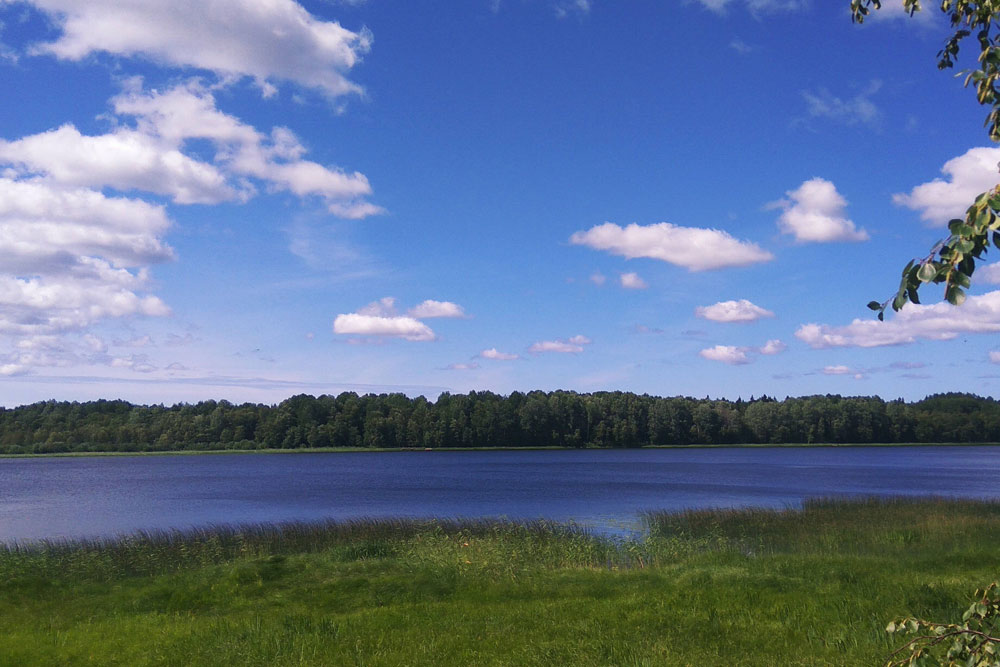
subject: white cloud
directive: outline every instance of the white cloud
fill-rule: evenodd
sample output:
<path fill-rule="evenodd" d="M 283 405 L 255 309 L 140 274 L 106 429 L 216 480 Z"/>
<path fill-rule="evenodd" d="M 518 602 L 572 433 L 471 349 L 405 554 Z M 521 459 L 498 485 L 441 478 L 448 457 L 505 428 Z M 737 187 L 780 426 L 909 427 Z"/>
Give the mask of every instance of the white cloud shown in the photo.
<path fill-rule="evenodd" d="M 996 350 L 991 350 L 993 351 L 989 351 L 989 362 L 996 364 L 1000 364 L 1000 351 Z"/>
<path fill-rule="evenodd" d="M 631 272 L 629 273 L 624 273 L 620 275 L 620 283 L 623 288 L 630 289 L 645 289 L 649 287 L 648 283 L 644 280 L 635 272 Z"/>
<path fill-rule="evenodd" d="M 883 323 L 875 319 L 855 319 L 849 325 L 839 326 L 812 323 L 801 325 L 794 335 L 814 348 L 853 347 L 873 347 L 908 344 L 921 340 L 949 340 L 963 334 L 992 333 L 1000 332 L 1000 290 L 981 295 L 969 297 L 961 307 L 952 306 L 946 302 L 930 305 L 910 304 Z"/>
<path fill-rule="evenodd" d="M 81 329 L 102 319 L 138 315 L 163 316 L 170 311 L 158 297 L 142 294 L 148 283 L 148 265 L 172 259 L 172 250 L 160 238 L 170 224 L 162 207 L 136 200 L 108 197 L 99 192 L 77 188 L 61 188 L 39 181 L 20 181 L 0 177 L 0 332 L 18 335 L 51 334 Z"/>
<path fill-rule="evenodd" d="M 520 359 L 520 355 L 512 353 L 506 353 L 498 351 L 496 348 L 491 348 L 486 350 L 481 351 L 478 356 L 481 358 L 494 360 L 507 361 L 516 360 Z"/>
<path fill-rule="evenodd" d="M 366 176 L 304 160 L 305 149 L 289 129 L 277 126 L 266 136 L 238 119 L 217 109 L 213 93 L 194 80 L 165 91 L 143 91 L 137 79 L 126 83 L 126 91 L 112 99 L 117 123 L 134 117 L 135 128 L 119 127 L 107 135 L 86 136 L 70 125 L 8 142 L 0 140 L 0 164 L 10 164 L 21 178 L 36 176 L 63 185 L 143 191 L 169 196 L 179 204 L 212 204 L 230 200 L 246 201 L 257 192 L 250 179 L 258 179 L 268 190 L 287 191 L 299 197 L 315 196 L 323 199 L 330 213 L 354 220 L 384 212 L 381 208 L 364 200 L 372 191 Z M 216 151 L 211 164 L 183 153 L 193 140 L 208 140 Z"/>
<path fill-rule="evenodd" d="M 220 111 L 210 90 L 194 81 L 161 92 L 157 90 L 143 91 L 139 82 L 131 81 L 124 92 L 112 100 L 116 114 L 135 117 L 138 131 L 178 150 L 191 140 L 203 139 L 212 142 L 216 150 L 215 162 L 231 179 L 241 184 L 249 177 L 259 179 L 271 189 L 288 191 L 300 197 L 317 196 L 324 199 L 330 212 L 343 218 L 356 219 L 385 212 L 382 208 L 363 200 L 373 192 L 368 179 L 359 172 L 350 173 L 303 159 L 306 149 L 289 128 L 276 127 L 266 136 L 233 116 Z M 244 184 L 230 188 L 244 198 L 251 196 L 253 191 Z"/>
<path fill-rule="evenodd" d="M 870 239 L 866 230 L 856 228 L 854 222 L 845 217 L 846 200 L 838 193 L 833 183 L 821 178 L 814 178 L 805 182 L 797 189 L 786 193 L 789 198 L 772 203 L 768 208 L 780 208 L 784 211 L 778 220 L 778 225 L 782 232 L 793 235 L 798 243 L 814 242 L 863 241 Z"/>
<path fill-rule="evenodd" d="M 609 252 L 631 259 L 640 257 L 657 259 L 695 271 L 699 271 L 754 264 L 773 260 L 773 255 L 753 243 L 737 240 L 723 230 L 683 227 L 664 222 L 643 226 L 633 223 L 623 228 L 618 225 L 608 222 L 573 234 L 570 239 L 571 243 Z"/>
<path fill-rule="evenodd" d="M 577 335 L 565 340 L 560 339 L 552 341 L 539 341 L 534 343 L 529 347 L 528 351 L 534 354 L 550 352 L 561 353 L 571 353 L 576 354 L 584 352 L 584 346 L 593 342 L 588 337 L 581 335 Z"/>
<path fill-rule="evenodd" d="M 352 313 L 338 315 L 335 319 L 333 325 L 333 333 L 367 336 L 400 338 L 411 341 L 433 341 L 436 337 L 433 331 L 425 324 L 411 317 L 406 316 L 386 317 Z"/>
<path fill-rule="evenodd" d="M 773 339 L 768 341 L 757 351 L 763 355 L 773 355 L 781 353 L 787 349 L 787 345 L 779 339 Z"/>
<path fill-rule="evenodd" d="M 392 317 L 396 316 L 395 297 L 384 297 L 366 305 L 357 311 L 358 314 L 367 316 L 380 317 Z"/>
<path fill-rule="evenodd" d="M 719 345 L 701 350 L 698 355 L 708 360 L 717 361 L 733 365 L 743 365 L 751 363 L 755 360 L 754 355 L 775 355 L 784 351 L 787 347 L 781 340 L 768 340 L 763 347 Z"/>
<path fill-rule="evenodd" d="M 774 313 L 756 305 L 744 298 L 738 301 L 732 300 L 717 303 L 711 306 L 700 306 L 695 309 L 696 316 L 716 322 L 750 322 L 767 317 L 774 317 Z"/>
<path fill-rule="evenodd" d="M 995 186 L 1000 180 L 998 165 L 1000 158 L 1000 148 L 990 147 L 977 147 L 945 162 L 941 170 L 945 177 L 916 186 L 907 194 L 900 193 L 893 196 L 894 203 L 920 212 L 921 219 L 931 223 L 944 225 L 953 218 L 963 218 L 966 211 L 977 195 Z"/>
<path fill-rule="evenodd" d="M 741 55 L 746 55 L 756 50 L 756 48 L 739 38 L 734 38 L 728 46 Z"/>
<path fill-rule="evenodd" d="M 589 276 L 589 280 L 594 284 L 598 286 L 604 285 L 607 279 L 604 275 L 598 272 L 595 272 Z"/>
<path fill-rule="evenodd" d="M 236 197 L 236 193 L 216 167 L 193 159 L 148 135 L 128 129 L 119 129 L 110 134 L 98 136 L 84 136 L 71 124 L 11 142 L 0 140 L 0 162 L 16 165 L 25 171 L 44 174 L 58 183 L 79 186 L 106 186 L 121 190 L 140 190 L 170 196 L 178 203 L 216 203 Z"/>
<path fill-rule="evenodd" d="M 741 365 L 750 363 L 750 359 L 748 356 L 748 348 L 724 345 L 717 345 L 711 348 L 702 349 L 699 353 L 700 356 L 706 359 L 734 365 Z"/>
<path fill-rule="evenodd" d="M 464 310 L 461 306 L 452 302 L 444 301 L 426 300 L 407 311 L 409 315 L 416 318 L 462 318 L 466 317 Z"/>
<path fill-rule="evenodd" d="M 35 52 L 52 54 L 61 59 L 80 60 L 95 52 L 104 52 L 121 56 L 142 56 L 166 65 L 208 70 L 227 78 L 248 76 L 257 81 L 266 95 L 275 93 L 273 82 L 289 81 L 318 90 L 331 97 L 362 91 L 344 76 L 371 47 L 372 37 L 367 30 L 349 31 L 336 22 L 317 20 L 294 0 L 175 0 L 171 2 L 152 2 L 139 0 L 25 0 L 44 12 L 62 32 L 54 41 L 36 45 Z"/>
<path fill-rule="evenodd" d="M 846 375 L 854 373 L 849 367 L 842 365 L 828 365 L 822 370 L 823 374 L 830 375 Z"/>
<path fill-rule="evenodd" d="M 816 92 L 802 91 L 802 97 L 806 101 L 808 114 L 812 117 L 825 118 L 849 125 L 862 124 L 875 124 L 879 119 L 881 114 L 878 108 L 870 98 L 879 91 L 882 84 L 876 80 L 871 82 L 865 90 L 850 98 L 844 99 L 832 94 L 823 87 Z"/>
<path fill-rule="evenodd" d="M 975 276 L 977 282 L 995 285 L 1000 284 L 1000 262 L 995 262 L 977 269 Z"/>

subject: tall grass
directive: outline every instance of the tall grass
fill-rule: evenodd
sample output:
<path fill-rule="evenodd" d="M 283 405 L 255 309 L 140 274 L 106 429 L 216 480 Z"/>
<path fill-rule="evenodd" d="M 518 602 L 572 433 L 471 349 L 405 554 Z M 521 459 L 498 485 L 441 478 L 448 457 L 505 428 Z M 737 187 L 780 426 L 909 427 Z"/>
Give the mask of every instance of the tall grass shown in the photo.
<path fill-rule="evenodd" d="M 15 581 L 20 578 L 66 580 L 82 579 L 107 581 L 122 577 L 161 574 L 187 568 L 223 563 L 241 559 L 327 551 L 333 552 L 343 560 L 361 560 L 399 554 L 407 542 L 434 543 L 437 547 L 487 537 L 494 543 L 518 543 L 536 554 L 544 550 L 565 549 L 573 543 L 600 546 L 600 540 L 575 524 L 559 524 L 542 520 L 519 522 L 494 519 L 373 519 L 335 521 L 237 524 L 216 524 L 189 530 L 145 531 L 115 537 L 79 540 L 48 540 L 0 545 L 0 580 Z"/>
<path fill-rule="evenodd" d="M 0 664 L 393 665 L 481 664 L 682 665 L 879 665 L 895 646 L 883 628 L 895 617 L 912 615 L 944 621 L 958 620 L 972 592 L 1000 575 L 1000 503 L 943 499 L 817 499 L 790 510 L 730 509 L 647 513 L 648 536 L 636 539 L 609 539 L 572 525 L 484 520 L 372 520 L 207 527 L 201 530 L 145 533 L 106 540 L 44 542 L 0 547 Z"/>

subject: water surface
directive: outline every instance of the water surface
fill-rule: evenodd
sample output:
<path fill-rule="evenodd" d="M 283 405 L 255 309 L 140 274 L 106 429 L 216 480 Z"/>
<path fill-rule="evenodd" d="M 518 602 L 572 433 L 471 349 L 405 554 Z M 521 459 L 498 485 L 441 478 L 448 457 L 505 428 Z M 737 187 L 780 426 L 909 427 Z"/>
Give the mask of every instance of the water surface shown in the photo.
<path fill-rule="evenodd" d="M 999 495 L 1000 447 L 949 447 L 702 448 L 642 450 L 445 451 L 243 455 L 195 455 L 0 459 L 0 542 L 55 538 L 108 536 L 143 529 L 182 529 L 206 524 L 376 517 L 506 517 L 514 519 L 543 518 L 576 522 L 607 532 L 634 525 L 643 510 L 752 506 L 775 507 L 798 506 L 805 497 L 838 495 L 935 495 L 990 498 Z"/>

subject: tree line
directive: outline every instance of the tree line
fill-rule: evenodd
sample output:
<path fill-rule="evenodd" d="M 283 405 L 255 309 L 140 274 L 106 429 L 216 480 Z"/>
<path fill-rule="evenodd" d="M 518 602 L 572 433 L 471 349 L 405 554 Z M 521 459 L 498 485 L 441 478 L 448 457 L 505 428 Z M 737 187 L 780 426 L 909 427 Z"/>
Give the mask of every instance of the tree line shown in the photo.
<path fill-rule="evenodd" d="M 383 448 L 530 447 L 596 447 L 629 448 L 646 446 L 713 444 L 1000 442 L 1000 402 L 970 394 L 937 394 L 917 402 L 885 401 L 877 397 L 808 396 L 780 401 L 766 396 L 737 401 L 676 397 L 666 398 L 622 392 L 580 393 L 565 391 L 500 394 L 473 391 L 467 394 L 441 394 L 436 401 L 397 394 L 296 395 L 276 405 L 206 401 L 193 404 L 143 406 L 116 399 L 87 402 L 45 401 L 0 411 L 0 454 L 102 451 L 151 451 L 221 449 L 291 449 L 313 447 Z"/>

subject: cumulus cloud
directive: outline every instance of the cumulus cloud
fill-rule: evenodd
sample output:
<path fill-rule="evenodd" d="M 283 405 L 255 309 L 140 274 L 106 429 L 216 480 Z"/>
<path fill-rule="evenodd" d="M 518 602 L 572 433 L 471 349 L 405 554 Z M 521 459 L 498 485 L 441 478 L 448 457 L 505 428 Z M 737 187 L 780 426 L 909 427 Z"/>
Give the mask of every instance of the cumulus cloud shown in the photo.
<path fill-rule="evenodd" d="M 256 194 L 255 180 L 271 191 L 286 191 L 300 197 L 318 197 L 326 204 L 328 211 L 342 218 L 357 219 L 385 211 L 364 199 L 373 192 L 367 178 L 359 172 L 351 172 L 303 159 L 306 149 L 288 128 L 274 127 L 268 136 L 217 108 L 213 92 L 194 80 L 163 91 L 144 91 L 139 80 L 129 80 L 125 91 L 111 100 L 117 122 L 134 121 L 135 127 L 118 126 L 111 134 L 84 136 L 72 124 L 12 141 L 0 141 L 0 164 L 9 164 L 20 178 L 33 177 L 65 185 L 144 191 L 168 196 L 179 204 L 212 204 L 230 200 L 244 201 Z M 202 161 L 183 152 L 196 140 L 208 140 L 216 151 L 212 162 Z"/>
<path fill-rule="evenodd" d="M 878 108 L 870 98 L 880 90 L 882 83 L 876 80 L 871 82 L 866 89 L 854 96 L 846 99 L 834 95 L 824 88 L 814 91 L 802 91 L 802 96 L 807 105 L 807 111 L 810 116 L 828 119 L 848 125 L 865 124 L 875 124 L 881 115 Z"/>
<path fill-rule="evenodd" d="M 478 356 L 481 358 L 494 360 L 507 361 L 517 360 L 520 359 L 520 355 L 512 353 L 506 353 L 498 351 L 496 348 L 490 348 L 480 352 Z"/>
<path fill-rule="evenodd" d="M 426 300 L 407 311 L 409 315 L 416 318 L 462 318 L 466 317 L 464 310 L 461 306 L 452 302 L 444 301 Z"/>
<path fill-rule="evenodd" d="M 783 352 L 787 347 L 782 341 L 775 339 L 766 341 L 764 346 L 759 347 L 745 346 L 717 345 L 710 348 L 703 349 L 698 353 L 703 358 L 733 365 L 745 365 L 754 361 L 754 355 L 774 355 Z"/>
<path fill-rule="evenodd" d="M 465 318 L 464 310 L 455 303 L 443 301 L 427 300 L 408 310 L 406 315 L 398 315 L 395 297 L 383 297 L 359 309 L 354 313 L 338 314 L 333 323 L 333 333 L 380 338 L 399 338 L 411 341 L 436 341 L 436 334 L 419 318 Z"/>
<path fill-rule="evenodd" d="M 598 272 L 595 272 L 589 276 L 589 281 L 598 286 L 604 285 L 607 279 L 604 275 Z"/>
<path fill-rule="evenodd" d="M 695 311 L 697 317 L 717 322 L 749 322 L 768 317 L 774 317 L 774 313 L 756 305 L 745 299 L 719 302 L 710 306 L 698 306 Z"/>
<path fill-rule="evenodd" d="M 1000 290 L 981 295 L 969 297 L 961 307 L 952 306 L 946 302 L 930 305 L 911 304 L 883 322 L 873 319 L 856 319 L 847 325 L 839 326 L 811 323 L 802 325 L 795 333 L 796 337 L 817 349 L 839 347 L 873 347 L 909 344 L 921 340 L 949 340 L 963 334 L 992 333 L 1000 332 Z"/>
<path fill-rule="evenodd" d="M 631 259 L 639 257 L 657 259 L 686 268 L 690 271 L 700 271 L 747 265 L 773 260 L 773 255 L 753 243 L 737 240 L 724 231 L 714 229 L 683 227 L 664 222 L 643 226 L 633 223 L 625 227 L 607 222 L 587 230 L 574 233 L 570 239 L 571 243 L 609 252 Z"/>
<path fill-rule="evenodd" d="M 21 181 L 0 177 L 0 333 L 23 335 L 49 334 L 79 330 L 102 319 L 138 315 L 161 316 L 169 313 L 168 307 L 156 296 L 144 294 L 148 286 L 148 266 L 172 259 L 173 251 L 160 238 L 170 224 L 163 207 L 132 199 L 109 197 L 97 191 L 78 188 L 63 188 L 35 180 Z"/>
<path fill-rule="evenodd" d="M 236 198 L 237 194 L 217 168 L 186 156 L 174 147 L 158 142 L 154 137 L 124 128 L 102 136 L 83 136 L 73 125 L 65 125 L 56 129 L 9 142 L 0 140 L 0 161 L 13 165 L 26 172 L 43 174 L 55 181 L 67 185 L 109 187 L 119 190 L 139 190 L 169 196 L 181 204 L 203 203 L 210 204 Z"/>
<path fill-rule="evenodd" d="M 384 297 L 366 305 L 357 311 L 358 314 L 367 316 L 380 317 L 392 317 L 396 316 L 395 297 Z"/>
<path fill-rule="evenodd" d="M 402 316 L 388 317 L 351 313 L 337 315 L 333 324 L 333 333 L 365 336 L 401 338 L 410 341 L 433 341 L 436 337 L 433 331 L 425 324 L 409 316 Z"/>
<path fill-rule="evenodd" d="M 631 272 L 629 273 L 624 273 L 620 275 L 620 283 L 623 288 L 630 289 L 645 289 L 649 287 L 648 283 L 644 280 L 635 272 Z"/>
<path fill-rule="evenodd" d="M 734 365 L 741 365 L 750 363 L 750 359 L 748 356 L 748 348 L 724 345 L 717 345 L 713 347 L 704 349 L 699 352 L 700 356 L 706 359 Z"/>
<path fill-rule="evenodd" d="M 977 195 L 995 186 L 1000 180 L 998 165 L 1000 158 L 1000 147 L 977 147 L 969 150 L 962 155 L 948 160 L 941 168 L 944 177 L 916 186 L 907 194 L 900 193 L 893 196 L 894 203 L 920 212 L 921 219 L 933 224 L 945 224 L 951 219 L 964 217 L 965 211 Z"/>
<path fill-rule="evenodd" d="M 993 351 L 989 351 L 988 356 L 990 362 L 996 364 L 1000 364 L 1000 351 L 996 350 L 991 350 Z"/>
<path fill-rule="evenodd" d="M 588 337 L 581 335 L 577 335 L 567 339 L 561 339 L 549 341 L 539 341 L 534 343 L 529 347 L 528 351 L 533 354 L 552 352 L 557 353 L 569 353 L 576 354 L 584 352 L 584 346 L 593 342 Z"/>
<path fill-rule="evenodd" d="M 845 217 L 846 201 L 837 191 L 833 183 L 821 178 L 814 178 L 804 182 L 798 189 L 786 192 L 788 198 L 770 204 L 768 208 L 782 208 L 783 212 L 778 220 L 778 225 L 782 232 L 793 235 L 798 243 L 817 242 L 864 241 L 870 238 L 865 230 L 856 228 L 855 223 Z"/>
<path fill-rule="evenodd" d="M 763 355 L 773 355 L 781 353 L 787 349 L 787 345 L 779 339 L 773 339 L 767 341 L 764 346 L 759 348 L 758 352 Z"/>
<path fill-rule="evenodd" d="M 1000 283 L 1000 262 L 995 262 L 977 269 L 976 275 L 975 277 L 977 282 L 996 285 Z"/>
<path fill-rule="evenodd" d="M 318 20 L 294 0 L 180 0 L 168 3 L 136 0 L 25 0 L 47 15 L 60 32 L 55 40 L 36 45 L 33 52 L 51 54 L 61 59 L 80 60 L 98 51 L 120 56 L 141 56 L 166 65 L 207 70 L 225 78 L 252 77 L 267 95 L 275 93 L 274 82 L 289 81 L 320 91 L 330 97 L 362 92 L 360 87 L 345 77 L 371 47 L 372 37 L 368 30 L 350 31 L 336 22 Z"/>

